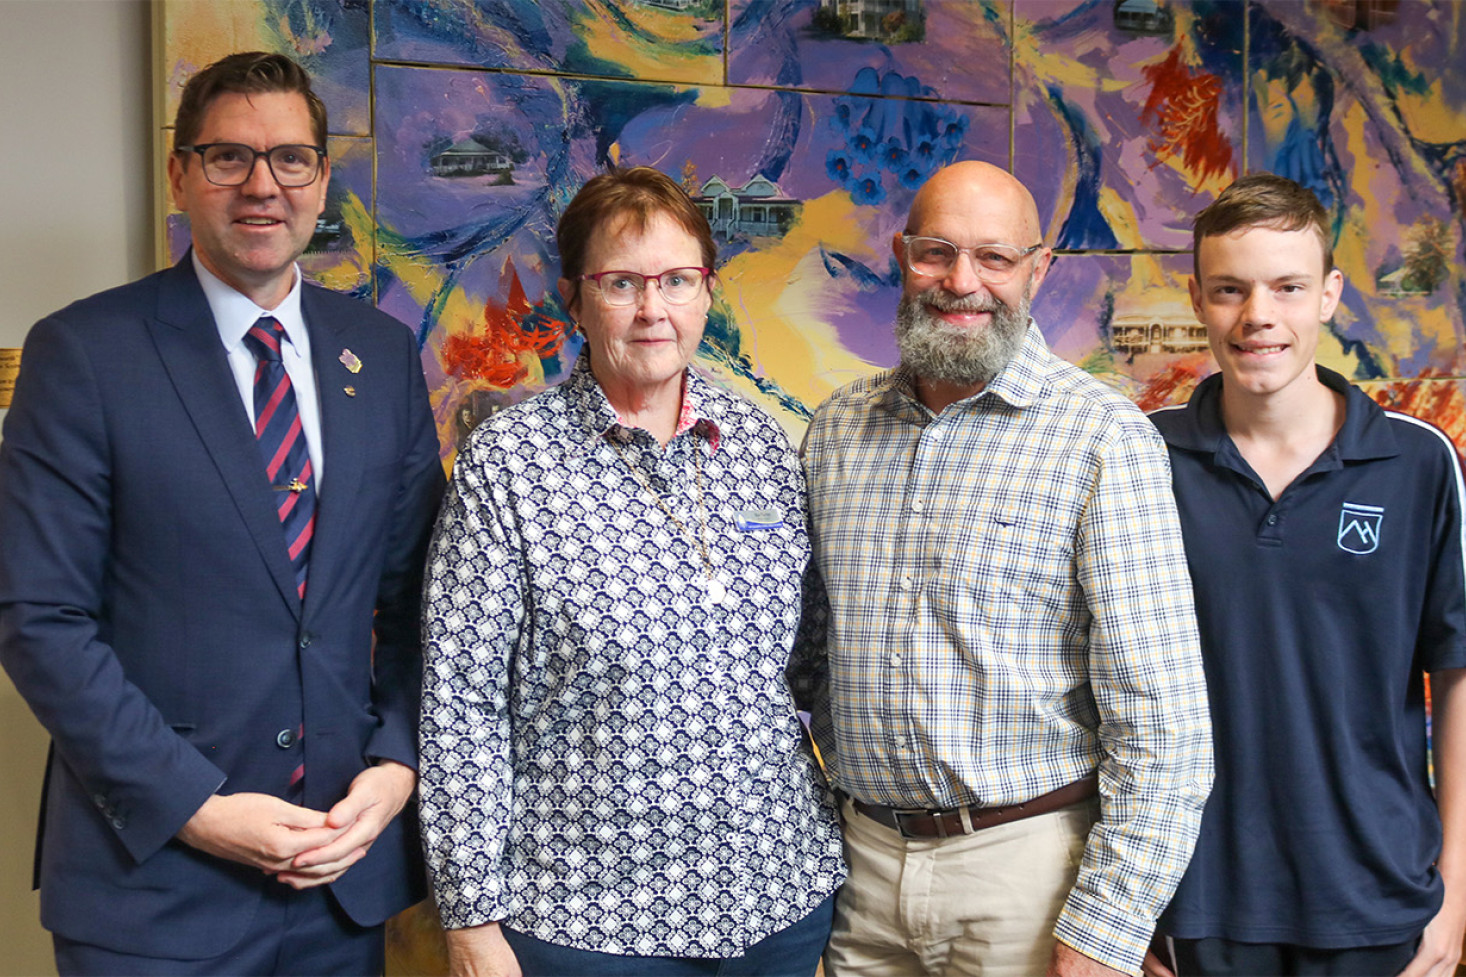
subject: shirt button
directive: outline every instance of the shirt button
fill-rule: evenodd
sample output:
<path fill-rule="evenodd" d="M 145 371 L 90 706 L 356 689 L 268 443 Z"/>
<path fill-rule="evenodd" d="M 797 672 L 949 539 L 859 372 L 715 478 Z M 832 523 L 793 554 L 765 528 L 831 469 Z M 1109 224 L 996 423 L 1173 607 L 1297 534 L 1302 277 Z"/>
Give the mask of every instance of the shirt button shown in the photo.
<path fill-rule="evenodd" d="M 922 512 L 924 508 L 922 500 L 917 499 L 912 502 L 911 507 L 913 511 L 918 513 Z"/>
<path fill-rule="evenodd" d="M 912 582 L 909 576 L 902 576 L 899 583 L 900 587 L 903 591 L 910 591 L 912 588 Z"/>
<path fill-rule="evenodd" d="M 901 664 L 901 654 L 897 653 L 892 655 L 892 663 L 896 665 Z"/>
<path fill-rule="evenodd" d="M 294 745 L 297 740 L 296 731 L 289 729 L 283 729 L 276 734 L 275 741 L 278 747 L 282 749 L 289 749 Z"/>

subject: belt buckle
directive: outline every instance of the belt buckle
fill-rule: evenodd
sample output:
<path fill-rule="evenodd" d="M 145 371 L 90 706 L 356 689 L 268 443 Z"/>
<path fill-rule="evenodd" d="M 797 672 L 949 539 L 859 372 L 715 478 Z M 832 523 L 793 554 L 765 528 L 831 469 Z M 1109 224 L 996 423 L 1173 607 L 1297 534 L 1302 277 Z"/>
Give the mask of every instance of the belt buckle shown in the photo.
<path fill-rule="evenodd" d="M 893 809 L 891 813 L 895 822 L 895 827 L 904 839 L 911 840 L 920 840 L 931 836 L 912 833 L 907 828 L 906 819 L 910 817 L 928 815 L 932 812 L 925 809 Z"/>
<path fill-rule="evenodd" d="M 896 826 L 902 837 L 909 840 L 929 839 L 933 837 L 944 839 L 969 835 L 978 829 L 971 817 L 969 809 L 964 806 L 954 809 L 908 809 L 892 811 Z M 935 828 L 935 834 L 917 834 L 909 832 L 906 826 L 905 818 L 915 816 L 928 817 Z M 955 816 L 959 822 L 954 828 L 948 829 L 947 818 Z"/>
<path fill-rule="evenodd" d="M 960 829 L 954 833 L 949 832 L 945 819 L 952 812 L 941 809 L 897 809 L 892 811 L 898 832 L 907 840 L 928 840 L 933 837 L 944 839 L 966 833 Z M 922 817 L 929 818 L 935 829 L 935 833 L 920 834 L 909 831 L 906 824 L 906 818 Z"/>

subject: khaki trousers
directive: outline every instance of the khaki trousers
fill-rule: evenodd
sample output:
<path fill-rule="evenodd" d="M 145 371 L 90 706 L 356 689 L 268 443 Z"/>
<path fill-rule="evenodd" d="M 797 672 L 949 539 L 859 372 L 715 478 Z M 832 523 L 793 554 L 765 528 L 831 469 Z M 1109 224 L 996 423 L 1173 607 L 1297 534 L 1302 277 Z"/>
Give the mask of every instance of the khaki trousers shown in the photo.
<path fill-rule="evenodd" d="M 899 833 L 856 812 L 848 799 L 845 803 L 845 854 L 850 874 L 838 896 L 833 933 L 824 959 L 828 977 L 1037 977 L 1045 972 L 1054 946 L 1053 926 L 1077 875 L 1087 836 L 1098 815 L 1098 801 L 1093 799 L 1051 813 L 983 829 L 968 835 L 945 839 L 903 839 Z"/>

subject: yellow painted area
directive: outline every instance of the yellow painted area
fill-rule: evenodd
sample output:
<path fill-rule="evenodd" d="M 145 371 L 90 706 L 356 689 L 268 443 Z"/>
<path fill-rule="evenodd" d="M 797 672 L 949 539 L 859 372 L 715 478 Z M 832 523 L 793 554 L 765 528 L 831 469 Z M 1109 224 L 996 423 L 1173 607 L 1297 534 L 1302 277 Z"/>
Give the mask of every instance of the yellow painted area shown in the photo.
<path fill-rule="evenodd" d="M 1452 320 L 1450 310 L 1426 296 L 1410 296 L 1391 302 L 1389 309 L 1390 317 L 1387 323 L 1391 334 L 1400 331 L 1408 333 L 1420 345 L 1428 348 L 1444 346 L 1453 347 L 1460 341 L 1456 325 Z"/>
<path fill-rule="evenodd" d="M 379 241 L 377 260 L 405 288 L 416 304 L 426 307 L 443 283 L 443 273 L 429 259 L 396 251 Z"/>
<path fill-rule="evenodd" d="M 1140 222 L 1131 204 L 1127 201 L 1111 186 L 1105 185 L 1100 188 L 1097 205 L 1108 226 L 1116 235 L 1118 242 L 1117 247 L 1124 249 L 1139 249 L 1145 247 L 1139 228 Z"/>
<path fill-rule="evenodd" d="M 637 4 L 618 4 L 613 7 L 604 0 L 585 0 L 585 14 L 574 21 L 573 28 L 593 57 L 622 67 L 634 78 L 709 84 L 719 84 L 722 79 L 722 54 L 695 43 L 704 36 L 716 37 L 717 24 L 704 22 L 683 13 Z M 618 23 L 621 18 L 630 23 L 630 31 Z"/>
<path fill-rule="evenodd" d="M 1256 72 L 1252 78 L 1259 91 L 1258 99 L 1261 106 L 1259 113 L 1264 138 L 1267 145 L 1276 146 L 1282 143 L 1294 114 L 1293 94 L 1287 87 L 1287 80 L 1279 78 L 1269 79 Z"/>
<path fill-rule="evenodd" d="M 1460 140 L 1466 131 L 1466 115 L 1444 100 L 1434 90 L 1422 95 L 1398 94 L 1395 103 L 1402 116 L 1404 127 L 1420 140 L 1429 143 L 1452 143 Z"/>
<path fill-rule="evenodd" d="M 302 257 L 301 262 L 309 277 L 334 290 L 350 292 L 364 285 L 370 278 L 367 264 L 370 259 L 375 228 L 368 210 L 358 195 L 349 191 L 342 203 L 341 216 L 344 231 L 348 229 L 356 248 L 350 251 L 309 254 Z"/>
<path fill-rule="evenodd" d="M 865 296 L 846 296 L 826 272 L 819 257 L 820 246 L 844 253 L 883 273 L 890 259 L 889 244 L 872 225 L 875 211 L 854 205 L 847 194 L 835 192 L 805 202 L 801 217 L 780 241 L 760 241 L 760 250 L 739 255 L 726 263 L 718 272 L 722 281 L 720 298 L 738 326 L 743 349 L 760 375 L 776 377 L 782 388 L 812 407 L 838 386 L 879 369 L 843 347 L 829 322 L 840 317 L 842 303 L 861 301 Z"/>
<path fill-rule="evenodd" d="M 1015 63 L 1020 69 L 1032 73 L 1039 87 L 1058 86 L 1094 90 L 1104 92 L 1121 90 L 1130 84 L 1081 61 L 1076 55 L 1085 51 L 1067 52 L 1057 51 L 1053 46 L 1045 47 L 1040 44 L 1031 23 L 1018 19 L 1015 24 L 1013 44 L 1015 52 Z"/>
<path fill-rule="evenodd" d="M 1402 116 L 1404 125 L 1416 138 L 1429 143 L 1447 144 L 1459 141 L 1466 130 L 1466 107 L 1451 104 L 1440 96 L 1438 82 L 1424 96 L 1398 92 L 1395 103 Z M 1441 25 L 1440 35 L 1448 40 L 1449 47 L 1436 63 L 1418 63 L 1409 47 L 1401 52 L 1401 60 L 1407 70 L 1427 78 L 1436 78 L 1446 66 L 1462 65 L 1463 48 L 1466 44 L 1466 4 L 1454 2 L 1437 5 L 1433 12 L 1437 17 L 1448 18 L 1448 23 Z"/>
<path fill-rule="evenodd" d="M 696 105 L 700 108 L 708 109 L 715 108 L 726 108 L 732 105 L 732 97 L 734 89 L 720 85 L 706 85 L 697 89 Z"/>
<path fill-rule="evenodd" d="M 170 59 L 165 66 L 169 72 L 165 95 L 166 117 L 171 120 L 175 115 L 183 85 L 192 74 L 228 54 L 238 51 L 270 50 L 275 44 L 266 34 L 267 27 L 261 15 L 262 5 L 252 2 L 207 3 L 194 0 L 163 0 L 164 48 Z M 289 36 L 288 24 L 284 33 Z"/>

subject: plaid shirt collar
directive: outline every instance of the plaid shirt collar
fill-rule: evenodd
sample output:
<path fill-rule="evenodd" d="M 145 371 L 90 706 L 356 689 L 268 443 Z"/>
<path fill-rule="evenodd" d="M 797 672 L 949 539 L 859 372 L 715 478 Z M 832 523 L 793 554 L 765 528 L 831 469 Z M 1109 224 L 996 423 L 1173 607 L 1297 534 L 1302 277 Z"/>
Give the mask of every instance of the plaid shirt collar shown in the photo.
<path fill-rule="evenodd" d="M 1021 409 L 1029 407 L 1046 397 L 1050 389 L 1052 357 L 1045 340 L 1034 320 L 1030 318 L 1024 340 L 1016 354 L 991 382 L 976 394 L 952 405 L 960 409 L 978 410 L 985 398 L 994 397 L 1015 408 Z M 917 393 L 915 373 L 903 364 L 873 378 L 869 394 L 871 404 L 908 419 L 930 416 L 930 411 L 921 404 Z"/>
<path fill-rule="evenodd" d="M 562 388 L 571 409 L 580 442 L 587 451 L 601 440 L 611 436 L 621 441 L 629 440 L 629 430 L 610 403 L 590 367 L 588 354 L 582 351 Z M 689 433 L 709 443 L 709 453 L 715 453 L 720 445 L 724 422 L 720 421 L 717 398 L 709 396 L 708 382 L 691 369 L 684 369 L 681 407 L 674 438 Z"/>

